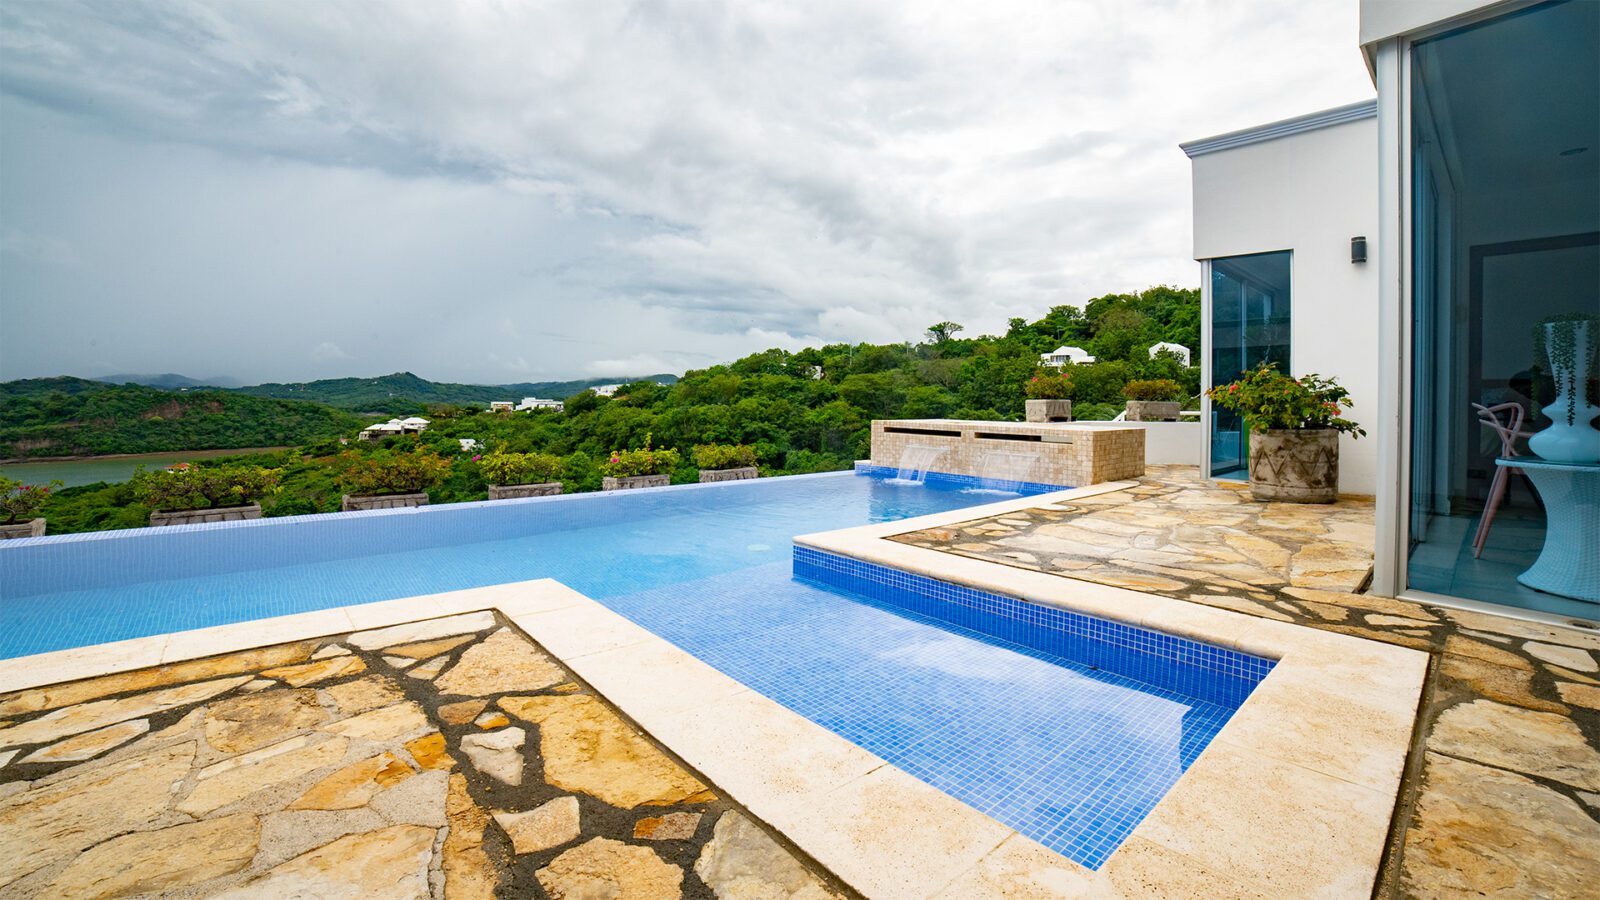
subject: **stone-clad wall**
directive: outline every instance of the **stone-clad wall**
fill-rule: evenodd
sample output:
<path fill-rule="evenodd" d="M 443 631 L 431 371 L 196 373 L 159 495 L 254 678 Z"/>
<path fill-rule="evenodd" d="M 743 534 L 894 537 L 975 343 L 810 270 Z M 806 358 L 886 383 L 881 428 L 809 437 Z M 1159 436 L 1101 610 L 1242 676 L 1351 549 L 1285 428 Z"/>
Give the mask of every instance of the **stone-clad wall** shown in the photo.
<path fill-rule="evenodd" d="M 1042 483 L 1076 487 L 1143 476 L 1145 432 L 1140 428 L 1088 427 L 1067 423 L 1026 423 L 955 420 L 875 420 L 872 426 L 872 465 L 895 468 L 908 459 L 908 451 L 936 448 L 941 452 L 927 467 L 936 472 Z M 1006 466 L 1002 454 L 1037 454 L 1038 458 L 1024 471 Z M 1016 435 L 1040 440 L 983 437 L 979 435 Z"/>

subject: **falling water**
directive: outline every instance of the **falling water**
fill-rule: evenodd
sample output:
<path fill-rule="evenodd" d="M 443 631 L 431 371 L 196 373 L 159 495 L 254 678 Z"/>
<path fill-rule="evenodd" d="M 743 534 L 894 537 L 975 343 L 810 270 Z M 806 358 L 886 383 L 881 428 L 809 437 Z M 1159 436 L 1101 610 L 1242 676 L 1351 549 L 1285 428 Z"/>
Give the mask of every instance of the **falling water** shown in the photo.
<path fill-rule="evenodd" d="M 1039 459 L 1040 454 L 1036 451 L 985 450 L 979 465 L 979 486 L 967 490 L 977 493 L 1008 494 L 1020 494 L 1024 483 Z"/>
<path fill-rule="evenodd" d="M 920 485 L 924 483 L 927 475 L 934 462 L 946 452 L 946 448 L 936 446 L 912 444 L 907 446 L 899 459 L 897 477 L 891 480 L 891 483 Z"/>

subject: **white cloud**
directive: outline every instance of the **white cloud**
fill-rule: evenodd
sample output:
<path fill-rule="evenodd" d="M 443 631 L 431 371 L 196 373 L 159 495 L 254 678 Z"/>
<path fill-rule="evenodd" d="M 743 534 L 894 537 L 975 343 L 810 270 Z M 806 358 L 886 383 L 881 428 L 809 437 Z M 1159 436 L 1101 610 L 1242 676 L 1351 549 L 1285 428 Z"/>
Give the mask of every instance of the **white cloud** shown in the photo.
<path fill-rule="evenodd" d="M 350 355 L 325 375 L 406 367 L 440 377 L 489 380 L 509 358 L 551 377 L 649 360 L 673 369 L 733 357 L 789 335 L 830 340 L 915 340 L 928 323 L 951 318 L 977 333 L 1103 292 L 1197 279 L 1189 248 L 1188 165 L 1176 142 L 1372 95 L 1355 43 L 1355 2 L 1231 6 L 1198 0 L 992 2 L 980 4 L 818 2 L 795 6 L 666 0 L 524 4 L 215 4 L 176 2 L 12 5 L 0 23 L 0 98 L 49 128 L 4 130 L 8 219 L 76 227 L 51 233 L 112 265 L 120 249 L 96 236 L 95 217 L 169 219 L 255 239 L 194 265 L 181 243 L 144 239 L 145 253 L 183 258 L 186 279 L 151 275 L 176 265 L 126 266 L 111 303 L 141 305 L 146 316 L 210 300 L 248 275 L 252 295 L 302 312 Z M 6 346 L 4 375 L 71 367 L 71 348 Z M 28 270 L 29 302 L 81 303 L 85 285 Z M 234 358 L 244 376 L 309 377 L 281 370 L 286 344 Z M 75 197 L 114 159 L 123 190 Z M 154 342 L 149 368 L 169 369 L 187 347 Z M 395 334 L 428 335 L 394 355 Z M 169 162 L 181 155 L 189 178 L 179 181 Z"/>
<path fill-rule="evenodd" d="M 312 359 L 319 362 L 323 362 L 352 359 L 353 357 L 332 341 L 324 341 L 313 347 L 310 354 Z"/>

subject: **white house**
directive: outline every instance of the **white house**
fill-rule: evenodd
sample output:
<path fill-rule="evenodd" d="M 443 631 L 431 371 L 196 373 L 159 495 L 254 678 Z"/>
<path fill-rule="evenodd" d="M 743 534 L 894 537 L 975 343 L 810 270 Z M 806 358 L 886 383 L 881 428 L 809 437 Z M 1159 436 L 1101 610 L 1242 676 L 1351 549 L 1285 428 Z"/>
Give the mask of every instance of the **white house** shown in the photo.
<path fill-rule="evenodd" d="M 1171 342 L 1159 342 L 1148 348 L 1149 358 L 1154 359 L 1160 352 L 1167 352 L 1177 357 L 1183 366 L 1187 367 L 1191 365 L 1191 349 L 1183 345 Z"/>
<path fill-rule="evenodd" d="M 532 397 L 526 397 L 515 407 L 519 411 L 524 411 L 542 409 L 552 409 L 556 411 L 563 411 L 565 402 L 557 400 Z"/>
<path fill-rule="evenodd" d="M 409 417 L 404 419 L 392 419 L 386 422 L 373 425 L 363 429 L 360 433 L 360 439 L 374 441 L 388 436 L 420 433 L 426 429 L 430 423 L 427 419 L 420 417 Z"/>
<path fill-rule="evenodd" d="M 623 386 L 620 384 L 607 384 L 596 386 L 591 388 L 597 396 L 608 397 L 613 396 Z"/>
<path fill-rule="evenodd" d="M 1071 364 L 1083 364 L 1096 362 L 1096 358 L 1080 347 L 1063 346 L 1050 353 L 1040 355 L 1040 364 L 1044 366 L 1061 366 Z"/>
<path fill-rule="evenodd" d="M 1581 564 L 1552 580 L 1534 565 L 1540 553 L 1592 560 L 1600 541 L 1593 499 L 1600 490 L 1600 465 L 1538 468 L 1532 460 L 1492 516 L 1488 500 L 1502 446 L 1473 404 L 1523 410 L 1531 433 L 1556 426 L 1539 411 L 1555 402 L 1538 325 L 1555 315 L 1600 315 L 1600 3 L 1583 0 L 1430 0 L 1423 2 L 1360 1 L 1360 43 L 1377 98 L 1186 143 L 1193 170 L 1194 254 L 1203 267 L 1203 381 L 1208 388 L 1265 359 L 1296 373 L 1333 376 L 1351 390 L 1367 439 L 1341 441 L 1341 491 L 1376 496 L 1375 592 L 1449 605 L 1484 606 L 1536 619 L 1600 619 L 1600 592 Z M 1235 420 L 1206 403 L 1209 475 L 1241 477 L 1248 450 Z M 1569 524 L 1546 530 L 1552 514 Z"/>

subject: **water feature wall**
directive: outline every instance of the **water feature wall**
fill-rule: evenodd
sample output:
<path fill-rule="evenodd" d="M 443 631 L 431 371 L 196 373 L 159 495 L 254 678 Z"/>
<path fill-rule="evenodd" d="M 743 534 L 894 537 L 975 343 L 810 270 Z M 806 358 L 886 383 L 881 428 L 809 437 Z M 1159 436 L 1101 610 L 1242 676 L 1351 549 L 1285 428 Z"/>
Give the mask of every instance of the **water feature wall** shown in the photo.
<path fill-rule="evenodd" d="M 1082 426 L 1075 423 L 1029 423 L 931 419 L 927 420 L 875 420 L 872 424 L 871 465 L 882 468 L 927 471 L 978 478 L 981 486 L 991 486 L 984 480 L 993 480 L 995 487 L 1005 491 L 1007 483 L 1039 483 L 1073 487 L 1139 477 L 1144 473 L 1145 430 L 1137 427 Z"/>

